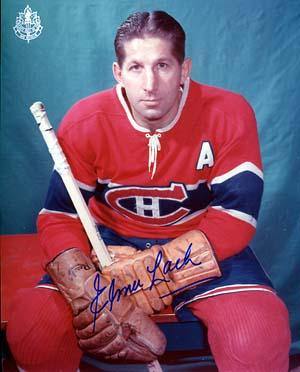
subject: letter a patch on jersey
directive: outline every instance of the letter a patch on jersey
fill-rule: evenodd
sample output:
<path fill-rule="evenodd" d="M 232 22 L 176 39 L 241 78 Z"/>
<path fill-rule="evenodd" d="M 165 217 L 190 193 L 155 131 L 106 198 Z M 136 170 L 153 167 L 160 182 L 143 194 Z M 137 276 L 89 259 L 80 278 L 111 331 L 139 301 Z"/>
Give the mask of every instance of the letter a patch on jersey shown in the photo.
<path fill-rule="evenodd" d="M 198 160 L 196 169 L 198 170 L 202 170 L 204 167 L 205 166 L 212 167 L 214 164 L 214 158 L 212 149 L 210 143 L 207 141 L 203 141 L 202 144 Z"/>

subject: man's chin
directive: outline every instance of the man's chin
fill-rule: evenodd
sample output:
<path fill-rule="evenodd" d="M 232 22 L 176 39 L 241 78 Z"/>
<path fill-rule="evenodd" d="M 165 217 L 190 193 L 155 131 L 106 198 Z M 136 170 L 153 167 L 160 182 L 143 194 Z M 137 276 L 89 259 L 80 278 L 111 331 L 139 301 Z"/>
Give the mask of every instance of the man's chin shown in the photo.
<path fill-rule="evenodd" d="M 164 119 L 164 115 L 160 112 L 157 110 L 144 110 L 137 112 L 133 113 L 134 119 L 135 117 L 136 122 L 143 126 L 149 127 L 150 129 L 154 129 L 161 128 L 159 127 L 165 123 L 163 123 Z"/>
<path fill-rule="evenodd" d="M 141 113 L 140 112 L 140 117 L 146 121 L 152 122 L 156 122 L 162 120 L 163 116 L 162 113 L 157 110 L 148 110 Z"/>
<path fill-rule="evenodd" d="M 150 123 L 154 123 L 158 122 L 162 120 L 162 117 L 160 116 L 151 116 L 147 117 L 144 117 L 144 121 L 146 121 Z"/>

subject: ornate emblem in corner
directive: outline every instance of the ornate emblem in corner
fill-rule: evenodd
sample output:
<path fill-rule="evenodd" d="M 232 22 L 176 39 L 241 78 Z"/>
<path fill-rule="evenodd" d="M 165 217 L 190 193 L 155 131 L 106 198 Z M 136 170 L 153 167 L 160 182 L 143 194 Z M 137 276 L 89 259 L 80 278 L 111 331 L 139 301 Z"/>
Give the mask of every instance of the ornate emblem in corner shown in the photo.
<path fill-rule="evenodd" d="M 19 12 L 19 16 L 16 17 L 16 24 L 13 28 L 16 36 L 21 39 L 27 41 L 28 43 L 32 40 L 37 38 L 41 34 L 43 27 L 41 24 L 41 20 L 36 11 L 33 12 L 28 4 L 23 11 L 25 12 Z"/>

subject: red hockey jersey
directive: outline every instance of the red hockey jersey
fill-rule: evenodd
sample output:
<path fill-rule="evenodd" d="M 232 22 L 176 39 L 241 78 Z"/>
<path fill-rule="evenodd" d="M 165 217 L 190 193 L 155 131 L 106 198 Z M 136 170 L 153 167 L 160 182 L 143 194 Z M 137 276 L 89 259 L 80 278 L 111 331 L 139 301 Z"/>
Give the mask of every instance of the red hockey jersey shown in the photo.
<path fill-rule="evenodd" d="M 255 231 L 263 188 L 263 176 L 255 116 L 250 106 L 241 96 L 228 91 L 187 80 L 184 86 L 178 113 L 168 126 L 153 133 L 138 124 L 133 118 L 124 98 L 121 86 L 97 93 L 76 103 L 65 116 L 58 131 L 59 141 L 66 155 L 79 186 L 97 223 L 109 227 L 122 236 L 154 238 L 173 238 L 191 229 L 199 229 L 205 233 L 212 245 L 218 258 L 222 260 L 241 251 L 249 243 Z M 88 253 L 89 245 L 81 224 L 58 173 L 54 170 L 45 205 L 38 218 L 38 228 L 45 254 L 45 264 L 62 251 L 70 247 L 79 247 Z"/>

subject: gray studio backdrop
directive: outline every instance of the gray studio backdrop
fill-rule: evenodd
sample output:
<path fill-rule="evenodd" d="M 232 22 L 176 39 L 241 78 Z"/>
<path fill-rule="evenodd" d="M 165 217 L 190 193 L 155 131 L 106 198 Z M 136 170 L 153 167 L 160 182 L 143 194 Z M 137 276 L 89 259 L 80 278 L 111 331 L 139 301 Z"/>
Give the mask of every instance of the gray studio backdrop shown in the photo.
<path fill-rule="evenodd" d="M 114 82 L 111 71 L 111 65 L 114 59 L 113 44 L 115 29 L 131 13 L 138 10 L 164 9 L 175 16 L 183 25 L 187 33 L 187 53 L 193 60 L 192 78 L 207 84 L 220 86 L 243 94 L 253 106 L 257 116 L 265 174 L 265 189 L 256 237 L 252 245 L 271 277 L 279 293 L 288 305 L 293 333 L 292 353 L 300 350 L 300 341 L 299 286 L 300 186 L 299 168 L 300 140 L 299 120 L 300 116 L 300 0 L 153 0 L 84 0 L 3 0 L 2 5 L 2 40 L 1 171 L 1 220 L 2 234 L 21 234 L 35 232 L 35 222 L 36 216 L 43 203 L 52 166 L 50 158 L 28 108 L 35 100 L 41 100 L 46 104 L 49 116 L 55 128 L 68 108 L 77 100 L 94 92 L 112 86 Z M 40 16 L 42 28 L 38 37 L 28 42 L 17 37 L 13 28 L 16 24 L 16 18 L 27 5 Z"/>

